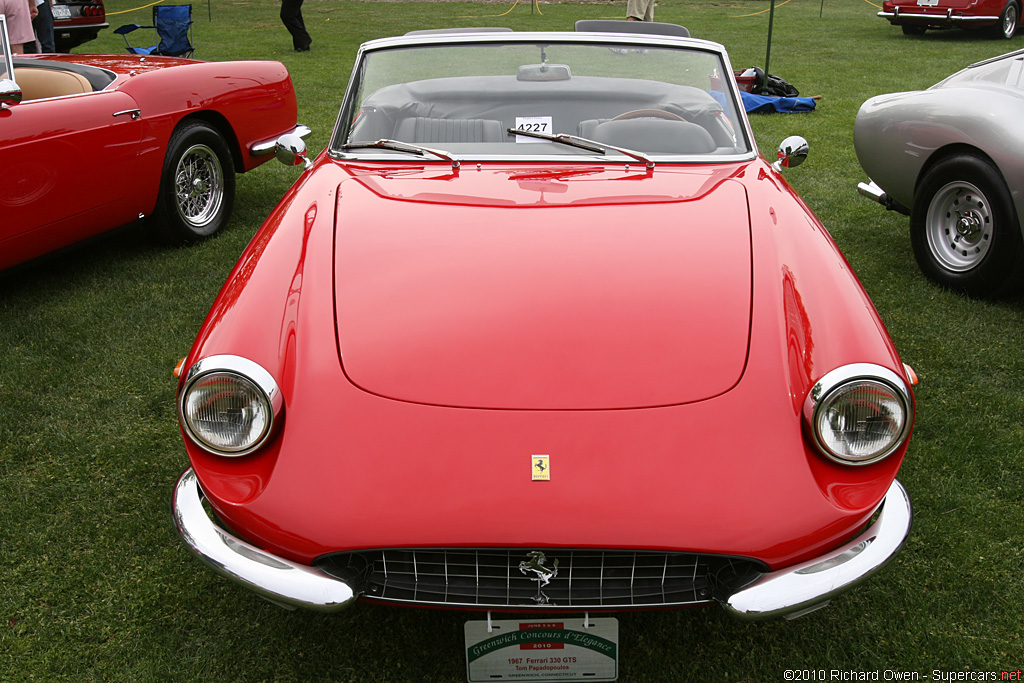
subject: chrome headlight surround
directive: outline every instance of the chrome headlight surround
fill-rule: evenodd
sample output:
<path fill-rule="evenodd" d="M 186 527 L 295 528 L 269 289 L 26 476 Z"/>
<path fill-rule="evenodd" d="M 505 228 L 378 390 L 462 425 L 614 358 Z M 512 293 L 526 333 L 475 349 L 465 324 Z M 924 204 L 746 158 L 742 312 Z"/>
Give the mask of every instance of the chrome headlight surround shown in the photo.
<path fill-rule="evenodd" d="M 909 435 L 912 423 L 913 404 L 910 392 L 904 380 L 894 372 L 884 367 L 866 363 L 857 363 L 840 367 L 826 374 L 814 385 L 805 400 L 803 414 L 805 425 L 816 446 L 825 457 L 844 465 L 860 466 L 875 463 L 889 456 L 903 444 Z"/>
<path fill-rule="evenodd" d="M 179 396 L 178 405 L 179 420 L 189 437 L 204 450 L 219 456 L 236 457 L 252 453 L 266 443 L 276 431 L 283 417 L 284 401 L 279 387 L 271 374 L 258 364 L 242 357 L 230 355 L 218 355 L 202 359 L 191 366 Z"/>

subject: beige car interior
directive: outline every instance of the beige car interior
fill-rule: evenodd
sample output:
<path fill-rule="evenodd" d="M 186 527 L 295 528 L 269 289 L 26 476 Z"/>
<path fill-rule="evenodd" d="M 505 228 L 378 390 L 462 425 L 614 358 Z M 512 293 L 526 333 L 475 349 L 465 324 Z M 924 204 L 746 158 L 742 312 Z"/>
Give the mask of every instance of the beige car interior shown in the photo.
<path fill-rule="evenodd" d="M 77 73 L 66 71 L 20 67 L 14 69 L 15 82 L 21 87 L 23 101 L 33 100 L 93 92 L 93 87 L 85 77 Z"/>

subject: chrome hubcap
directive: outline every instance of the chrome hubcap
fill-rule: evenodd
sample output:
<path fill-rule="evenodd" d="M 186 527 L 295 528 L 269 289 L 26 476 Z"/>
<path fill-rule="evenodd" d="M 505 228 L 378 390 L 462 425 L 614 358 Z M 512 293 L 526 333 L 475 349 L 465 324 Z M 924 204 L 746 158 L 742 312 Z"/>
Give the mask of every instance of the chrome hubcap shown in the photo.
<path fill-rule="evenodd" d="M 217 216 L 223 200 L 223 189 L 224 175 L 218 156 L 206 145 L 193 145 L 183 154 L 177 165 L 175 177 L 175 189 L 176 203 L 179 215 L 186 223 L 195 228 L 201 228 L 207 225 Z"/>
<path fill-rule="evenodd" d="M 975 267 L 983 260 L 991 246 L 994 227 L 987 198 L 972 184 L 959 181 L 948 184 L 938 191 L 929 206 L 926 224 L 926 232 L 930 250 L 942 267 L 955 272 L 965 272 Z"/>
<path fill-rule="evenodd" d="M 962 215 L 957 222 L 956 227 L 957 236 L 954 241 L 958 241 L 962 239 L 968 242 L 975 241 L 981 231 L 982 219 L 980 215 L 974 211 L 968 211 L 966 215 Z"/>

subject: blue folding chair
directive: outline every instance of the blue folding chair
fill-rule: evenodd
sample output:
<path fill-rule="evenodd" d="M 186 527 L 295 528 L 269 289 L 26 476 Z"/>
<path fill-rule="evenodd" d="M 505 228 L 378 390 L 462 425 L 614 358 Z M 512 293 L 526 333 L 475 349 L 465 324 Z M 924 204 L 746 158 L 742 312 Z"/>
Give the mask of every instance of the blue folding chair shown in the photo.
<path fill-rule="evenodd" d="M 124 36 L 128 52 L 133 54 L 190 57 L 195 49 L 192 43 L 192 5 L 158 5 L 153 7 L 153 26 L 141 26 L 137 24 L 125 25 L 115 29 L 115 33 Z M 134 47 L 129 43 L 127 35 L 138 29 L 154 29 L 159 39 L 158 43 L 149 47 Z"/>

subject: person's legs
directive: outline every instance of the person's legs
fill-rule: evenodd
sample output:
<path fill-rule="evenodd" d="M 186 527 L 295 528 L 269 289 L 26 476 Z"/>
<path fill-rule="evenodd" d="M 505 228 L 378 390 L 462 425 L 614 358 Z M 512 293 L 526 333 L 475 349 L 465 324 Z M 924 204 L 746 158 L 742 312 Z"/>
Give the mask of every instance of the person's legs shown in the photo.
<path fill-rule="evenodd" d="M 627 0 L 627 20 L 636 21 L 653 21 L 654 0 Z"/>
<path fill-rule="evenodd" d="M 306 30 L 301 12 L 303 0 L 282 0 L 280 16 L 282 22 L 288 30 L 292 37 L 294 48 L 299 51 L 305 51 L 309 49 L 312 41 L 310 36 Z"/>
<path fill-rule="evenodd" d="M 55 46 L 53 20 L 52 10 L 48 0 L 37 6 L 38 12 L 37 16 L 32 21 L 35 32 L 38 51 L 42 53 L 51 53 L 56 52 Z"/>

